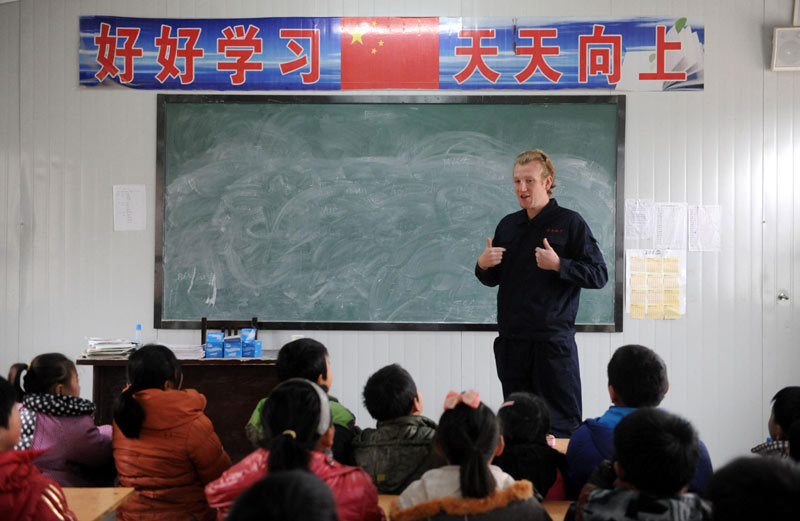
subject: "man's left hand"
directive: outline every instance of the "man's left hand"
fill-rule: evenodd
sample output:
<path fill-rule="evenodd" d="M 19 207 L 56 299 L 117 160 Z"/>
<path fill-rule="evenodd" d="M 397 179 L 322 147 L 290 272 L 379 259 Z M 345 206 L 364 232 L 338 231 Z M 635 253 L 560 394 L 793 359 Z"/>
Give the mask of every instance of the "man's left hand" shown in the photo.
<path fill-rule="evenodd" d="M 538 267 L 545 270 L 560 271 L 560 259 L 556 252 L 549 244 L 546 237 L 543 242 L 544 248 L 539 247 L 535 248 L 535 255 Z"/>

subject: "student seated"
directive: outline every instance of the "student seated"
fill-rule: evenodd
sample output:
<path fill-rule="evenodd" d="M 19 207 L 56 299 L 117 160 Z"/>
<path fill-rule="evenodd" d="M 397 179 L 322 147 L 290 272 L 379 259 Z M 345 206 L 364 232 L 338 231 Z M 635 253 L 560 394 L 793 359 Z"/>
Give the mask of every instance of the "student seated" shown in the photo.
<path fill-rule="evenodd" d="M 276 366 L 279 382 L 294 378 L 304 378 L 316 383 L 329 393 L 333 380 L 328 352 L 323 344 L 311 338 L 301 338 L 285 344 L 279 352 Z M 336 434 L 332 452 L 334 458 L 341 463 L 348 465 L 355 465 L 352 449 L 352 440 L 361 431 L 356 425 L 355 416 L 348 409 L 341 405 L 335 397 L 328 394 Z M 265 441 L 260 416 L 267 398 L 265 397 L 257 404 L 245 429 L 248 438 L 255 447 L 261 447 Z"/>
<path fill-rule="evenodd" d="M 136 489 L 134 495 L 121 505 L 117 512 L 117 521 L 167 521 L 180 520 L 211 521 L 215 516 L 205 500 L 204 485 L 219 477 L 231 464 L 231 460 L 223 448 L 211 422 L 205 414 L 206 397 L 192 389 L 182 390 L 183 377 L 181 368 L 173 353 L 164 346 L 151 344 L 134 351 L 129 357 L 127 369 L 128 384 L 115 404 L 114 413 L 113 449 L 120 485 Z"/>
<path fill-rule="evenodd" d="M 565 519 L 574 519 L 578 521 L 631 521 L 636 520 L 659 521 L 711 521 L 711 509 L 699 496 L 686 492 L 700 455 L 699 442 L 695 431 L 689 422 L 667 412 L 652 408 L 640 408 L 621 419 L 614 432 L 615 461 L 612 465 L 601 465 L 581 492 L 579 499 L 570 509 Z"/>
<path fill-rule="evenodd" d="M 491 464 L 493 457 L 502 453 L 504 445 L 497 418 L 488 406 L 480 402 L 479 394 L 473 390 L 462 393 L 449 392 L 445 401 L 445 410 L 441 417 L 435 443 L 448 462 L 447 466 L 427 471 L 420 479 L 412 483 L 399 497 L 392 510 L 392 520 L 398 521 L 466 519 L 483 520 L 550 520 L 549 516 L 533 494 L 533 485 L 527 481 L 517 481 L 498 467 Z"/>
<path fill-rule="evenodd" d="M 115 474 L 111 443 L 111 425 L 96 426 L 93 417 L 95 406 L 91 401 L 81 398 L 77 371 L 73 362 L 58 352 L 36 356 L 30 364 L 14 364 L 9 371 L 9 381 L 13 383 L 21 409 L 22 432 L 19 443 L 14 449 L 45 451 L 33 462 L 45 476 L 56 481 L 64 487 L 112 486 Z"/>
<path fill-rule="evenodd" d="M 224 519 L 235 500 L 254 483 L 269 474 L 290 470 L 308 470 L 323 480 L 332 491 L 336 501 L 339 521 L 377 521 L 385 518 L 379 505 L 377 491 L 368 475 L 360 468 L 342 465 L 326 453 L 333 444 L 334 432 L 328 396 L 321 387 L 307 379 L 293 378 L 280 383 L 271 393 L 260 414 L 264 434 L 264 447 L 256 450 L 228 470 L 217 480 L 209 484 L 205 490 L 209 504 L 218 510 L 218 520 Z"/>
<path fill-rule="evenodd" d="M 712 503 L 714 521 L 791 520 L 800 517 L 800 465 L 779 458 L 742 457 L 736 459 L 716 472 L 712 477 L 706 491 L 706 496 Z"/>
<path fill-rule="evenodd" d="M 77 518 L 69 508 L 63 492 L 58 483 L 42 475 L 32 462 L 42 452 L 33 450 L 12 450 L 19 441 L 22 429 L 19 410 L 15 405 L 16 393 L 12 385 L 0 376 L 0 517 L 5 520 L 48 521 L 77 521 Z"/>
<path fill-rule="evenodd" d="M 377 423 L 376 429 L 369 428 L 362 431 L 353 441 L 355 462 L 370 475 L 380 494 L 398 494 L 429 469 L 439 467 L 446 463 L 438 452 L 434 450 L 432 443 L 436 432 L 436 424 L 430 419 L 421 415 L 423 406 L 422 399 L 410 374 L 397 363 L 381 368 L 368 379 L 363 392 L 364 405 Z"/>
<path fill-rule="evenodd" d="M 800 387 L 796 386 L 782 388 L 773 398 L 771 414 L 768 423 L 768 429 L 771 440 L 752 448 L 751 452 L 765 456 L 772 456 L 790 459 L 790 432 L 792 428 L 800 429 Z"/>
<path fill-rule="evenodd" d="M 560 469 L 564 467 L 566 459 L 564 455 L 547 444 L 547 436 L 550 429 L 550 413 L 544 401 L 536 395 L 526 392 L 517 392 L 509 395 L 498 411 L 498 417 L 501 423 L 505 447 L 503 453 L 494 459 L 493 463 L 516 479 L 527 479 L 533 483 L 535 491 L 543 497 L 547 496 L 549 491 L 560 477 Z M 562 479 L 559 496 L 550 499 L 565 499 Z"/>
<path fill-rule="evenodd" d="M 641 407 L 655 407 L 659 405 L 667 392 L 669 386 L 666 367 L 661 357 L 651 350 L 641 345 L 625 345 L 616 350 L 607 366 L 609 395 L 613 404 L 601 417 L 587 420 L 574 432 L 567 448 L 567 471 L 565 475 L 568 497 L 574 498 L 586 482 L 593 471 L 603 460 L 614 460 L 613 434 L 615 426 L 626 416 Z M 689 491 L 702 492 L 712 472 L 710 457 L 704 444 L 700 441 L 700 456 L 696 470 L 690 484 Z"/>
<path fill-rule="evenodd" d="M 304 470 L 289 470 L 272 474 L 255 483 L 236 500 L 226 521 L 337 521 L 336 504 L 331 489 L 319 478 L 313 474 Z"/>

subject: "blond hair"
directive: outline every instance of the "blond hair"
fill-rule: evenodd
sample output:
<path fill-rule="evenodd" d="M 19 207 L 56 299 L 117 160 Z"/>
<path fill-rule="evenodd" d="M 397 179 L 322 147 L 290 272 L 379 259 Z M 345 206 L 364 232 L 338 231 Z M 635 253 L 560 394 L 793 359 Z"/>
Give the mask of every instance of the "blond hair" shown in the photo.
<path fill-rule="evenodd" d="M 534 161 L 538 161 L 542 164 L 543 170 L 542 172 L 545 177 L 549 176 L 553 178 L 553 182 L 548 190 L 548 196 L 552 196 L 553 190 L 556 186 L 555 181 L 555 168 L 549 156 L 543 151 L 538 149 L 526 151 L 518 155 L 515 160 L 515 165 L 524 165 Z"/>

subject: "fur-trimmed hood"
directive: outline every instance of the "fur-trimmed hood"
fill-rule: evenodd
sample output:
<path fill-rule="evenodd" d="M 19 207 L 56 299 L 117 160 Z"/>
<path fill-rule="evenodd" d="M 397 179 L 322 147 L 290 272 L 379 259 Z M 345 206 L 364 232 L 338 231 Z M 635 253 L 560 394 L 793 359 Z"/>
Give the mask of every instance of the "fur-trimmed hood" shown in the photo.
<path fill-rule="evenodd" d="M 392 521 L 415 521 L 425 519 L 447 520 L 451 517 L 461 519 L 490 520 L 499 519 L 513 521 L 517 519 L 525 519 L 535 521 L 550 520 L 549 516 L 542 506 L 533 496 L 533 486 L 531 482 L 526 480 L 520 480 L 504 490 L 498 490 L 493 494 L 485 498 L 462 498 L 450 497 L 436 498 L 401 510 L 396 506 L 392 508 L 391 517 Z"/>

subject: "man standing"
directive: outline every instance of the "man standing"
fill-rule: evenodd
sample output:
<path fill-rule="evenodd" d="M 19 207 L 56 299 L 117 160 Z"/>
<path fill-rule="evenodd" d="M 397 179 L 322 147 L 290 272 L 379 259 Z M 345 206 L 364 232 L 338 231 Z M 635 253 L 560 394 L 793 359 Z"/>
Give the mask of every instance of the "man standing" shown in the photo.
<path fill-rule="evenodd" d="M 600 289 L 607 283 L 608 275 L 603 256 L 587 224 L 577 212 L 561 207 L 551 197 L 554 184 L 555 169 L 548 155 L 538 149 L 521 153 L 516 159 L 513 171 L 515 191 L 522 210 L 508 215 L 498 224 L 494 237 L 477 260 L 475 275 L 486 286 L 500 286 L 497 297 L 499 335 L 494 344 L 497 371 L 503 387 L 504 397 L 515 391 L 533 392 L 544 399 L 551 413 L 552 431 L 556 436 L 567 437 L 578 427 L 582 418 L 581 386 L 574 325 L 578 309 L 581 288 Z"/>

